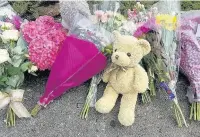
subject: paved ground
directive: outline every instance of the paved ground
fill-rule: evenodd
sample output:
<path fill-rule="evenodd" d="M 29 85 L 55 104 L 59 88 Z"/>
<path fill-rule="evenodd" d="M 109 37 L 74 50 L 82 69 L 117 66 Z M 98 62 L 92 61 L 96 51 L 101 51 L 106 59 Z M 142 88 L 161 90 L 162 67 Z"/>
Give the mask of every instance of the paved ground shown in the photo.
<path fill-rule="evenodd" d="M 98 113 L 92 108 L 90 112 L 89 118 L 87 121 L 79 119 L 79 114 L 81 110 L 82 103 L 84 103 L 85 97 L 87 93 L 88 83 L 86 83 L 78 87 L 71 90 L 66 94 L 56 100 L 34 118 L 28 119 L 17 119 L 16 127 L 12 128 L 5 128 L 3 121 L 5 117 L 5 110 L 0 111 L 0 137 L 79 137 L 77 136 L 86 137 L 200 137 L 199 122 L 192 122 L 188 121 L 190 124 L 189 128 L 178 128 L 173 118 L 172 112 L 170 107 L 170 103 L 164 95 L 164 93 L 158 93 L 156 98 L 154 102 L 148 105 L 143 105 L 139 102 L 138 102 L 136 114 L 137 115 L 136 120 L 134 125 L 130 127 L 124 127 L 120 125 L 117 119 L 117 115 L 119 107 L 119 100 L 116 106 L 110 114 L 103 115 Z M 30 82 L 26 82 L 25 87 L 26 90 L 24 103 L 27 108 L 32 108 L 35 104 L 42 93 L 44 89 L 45 81 L 46 83 L 47 77 L 45 76 L 41 76 L 37 78 L 30 77 L 27 81 L 32 81 Z M 178 86 L 178 94 L 180 102 L 185 114 L 187 118 L 189 114 L 189 105 L 185 96 L 186 91 L 187 83 L 184 77 L 181 77 Z M 98 97 L 100 97 L 105 86 L 102 82 L 99 88 Z"/>

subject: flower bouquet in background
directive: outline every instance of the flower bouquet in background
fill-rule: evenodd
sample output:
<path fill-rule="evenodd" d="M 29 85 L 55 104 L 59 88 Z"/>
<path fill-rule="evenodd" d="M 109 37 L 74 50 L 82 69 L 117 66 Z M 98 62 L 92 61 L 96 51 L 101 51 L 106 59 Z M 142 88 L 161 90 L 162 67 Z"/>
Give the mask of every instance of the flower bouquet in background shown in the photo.
<path fill-rule="evenodd" d="M 144 57 L 141 63 L 147 71 L 149 79 L 149 88 L 146 92 L 142 94 L 142 101 L 143 103 L 147 103 L 151 102 L 151 97 L 155 97 L 156 96 L 155 77 L 156 68 L 154 64 L 155 64 L 156 55 L 155 54 L 155 49 L 159 50 L 160 39 L 159 32 L 158 34 L 159 28 L 158 24 L 156 24 L 156 20 L 155 17 L 157 14 L 157 7 L 153 7 L 148 10 L 145 9 L 143 5 L 138 2 L 137 3 L 134 7 L 133 11 L 129 10 L 128 11 L 128 16 L 129 20 L 135 22 L 136 26 L 137 29 L 132 33 L 134 37 L 147 39 L 149 42 L 151 46 L 151 51 L 148 55 Z"/>
<path fill-rule="evenodd" d="M 181 35 L 180 43 L 181 49 L 181 59 L 180 66 L 181 70 L 188 78 L 190 82 L 190 86 L 187 91 L 187 95 L 188 99 L 191 104 L 190 117 L 190 119 L 192 119 L 200 121 L 200 102 L 199 104 L 200 98 L 200 92 L 199 94 L 200 86 L 200 73 L 199 69 L 200 61 L 200 47 L 199 43 L 200 31 L 199 25 L 200 21 L 199 11 L 190 11 L 182 14 L 180 31 Z"/>
<path fill-rule="evenodd" d="M 8 106 L 7 116 L 6 121 L 7 126 L 15 126 L 15 116 L 16 114 L 19 118 L 26 117 L 30 117 L 30 115 L 26 108 L 23 106 L 22 102 L 23 98 L 24 90 L 18 88 L 23 84 L 24 80 L 24 72 L 26 71 L 33 72 L 37 70 L 37 66 L 36 68 L 31 62 L 29 62 L 27 55 L 27 44 L 24 40 L 20 33 L 19 29 L 21 25 L 22 21 L 18 16 L 13 16 L 11 19 L 6 17 L 0 17 L 1 18 L 0 23 L 0 110 L 7 106 Z"/>
<path fill-rule="evenodd" d="M 158 70 L 159 76 L 158 74 L 158 79 L 160 83 L 159 85 L 161 89 L 162 89 L 168 94 L 169 98 L 169 99 L 173 101 L 173 106 L 175 117 L 179 127 L 183 127 L 182 126 L 183 123 L 187 128 L 187 122 L 186 124 L 185 118 L 179 105 L 176 93 L 176 85 L 178 78 L 179 67 L 180 59 L 180 47 L 178 44 L 179 36 L 176 31 L 177 27 L 177 20 L 178 16 L 169 13 L 167 14 L 160 14 L 156 16 L 156 21 L 161 27 L 161 33 L 162 49 L 161 56 L 157 56 L 157 64 Z"/>
<path fill-rule="evenodd" d="M 61 47 L 51 68 L 51 70 L 46 86 L 44 94 L 43 94 L 35 107 L 32 111 L 32 115 L 36 115 L 41 108 L 41 107 L 45 107 L 56 98 L 62 95 L 66 91 L 81 84 L 91 78 L 95 75 L 99 73 L 105 68 L 106 64 L 106 57 L 102 54 L 101 50 L 103 46 L 110 42 L 109 37 L 101 35 L 96 27 L 84 12 L 90 9 L 85 1 L 78 2 L 80 1 L 63 1 L 61 7 L 61 13 L 66 13 L 62 15 L 63 24 L 67 24 L 71 27 L 66 29 L 70 30 L 69 31 L 69 36 L 66 37 L 64 42 Z M 72 13 L 67 11 L 75 11 Z M 84 8 L 82 9 L 82 5 Z M 87 7 L 84 11 L 85 7 Z M 73 16 L 70 15 L 73 14 Z"/>

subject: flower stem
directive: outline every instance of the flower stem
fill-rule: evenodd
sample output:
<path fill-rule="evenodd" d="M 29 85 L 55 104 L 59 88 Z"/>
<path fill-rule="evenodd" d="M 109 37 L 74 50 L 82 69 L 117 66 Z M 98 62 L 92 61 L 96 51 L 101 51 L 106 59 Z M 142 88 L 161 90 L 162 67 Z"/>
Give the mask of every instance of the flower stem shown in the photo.
<path fill-rule="evenodd" d="M 38 104 L 37 103 L 33 109 L 32 108 L 31 114 L 34 118 L 35 117 L 41 109 L 42 107 L 42 106 Z"/>
<path fill-rule="evenodd" d="M 185 118 L 180 107 L 178 103 L 174 101 L 173 103 L 175 103 L 173 105 L 175 106 L 172 108 L 176 109 L 173 111 L 176 111 L 177 115 L 176 119 L 178 124 L 178 127 L 182 127 L 182 122 L 187 128 L 188 126 L 186 122 Z"/>
<path fill-rule="evenodd" d="M 11 107 L 9 107 L 7 111 L 6 124 L 7 127 L 11 127 L 15 126 L 15 114 Z"/>
<path fill-rule="evenodd" d="M 151 102 L 151 98 L 148 92 L 149 91 L 146 91 L 140 95 L 142 95 L 142 103 L 145 104 L 146 104 Z"/>
<path fill-rule="evenodd" d="M 86 96 L 86 100 L 82 110 L 80 114 L 81 119 L 87 119 L 90 108 L 90 106 L 93 101 L 95 102 L 95 95 L 97 91 L 97 85 L 100 83 L 101 79 L 101 75 L 99 74 L 95 76 L 94 76 L 91 81 L 87 97 Z"/>
<path fill-rule="evenodd" d="M 192 102 L 190 111 L 190 115 L 189 119 L 191 120 L 194 114 L 193 112 L 194 106 L 194 102 L 193 104 Z"/>
<path fill-rule="evenodd" d="M 195 120 L 200 121 L 200 103 L 196 102 L 194 102 L 191 104 L 190 115 L 189 119 L 192 120 L 192 118 Z"/>

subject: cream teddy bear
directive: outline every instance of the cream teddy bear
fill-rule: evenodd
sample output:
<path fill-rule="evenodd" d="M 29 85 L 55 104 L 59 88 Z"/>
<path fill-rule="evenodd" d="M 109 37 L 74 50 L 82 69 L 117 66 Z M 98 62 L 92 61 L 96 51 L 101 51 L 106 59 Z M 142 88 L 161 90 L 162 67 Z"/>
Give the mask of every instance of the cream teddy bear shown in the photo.
<path fill-rule="evenodd" d="M 95 106 L 96 110 L 101 113 L 109 113 L 115 105 L 117 99 L 120 93 L 122 95 L 120 108 L 118 116 L 118 119 L 121 124 L 125 126 L 130 126 L 134 123 L 135 117 L 135 109 L 138 93 L 144 93 L 148 87 L 148 77 L 146 72 L 139 64 L 142 58 L 149 53 L 151 49 L 150 44 L 146 40 L 142 39 L 138 40 L 132 36 L 122 35 L 118 32 L 114 32 L 115 40 L 113 47 L 112 63 L 106 70 L 103 76 L 103 81 L 108 83 L 103 95 L 96 103 Z"/>

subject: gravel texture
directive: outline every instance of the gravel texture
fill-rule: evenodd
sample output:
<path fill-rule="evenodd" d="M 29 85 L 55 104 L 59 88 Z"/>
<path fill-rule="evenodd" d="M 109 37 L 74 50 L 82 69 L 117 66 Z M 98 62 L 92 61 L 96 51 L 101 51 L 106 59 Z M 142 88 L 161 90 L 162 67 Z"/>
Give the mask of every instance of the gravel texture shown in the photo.
<path fill-rule="evenodd" d="M 141 104 L 141 100 L 138 100 L 136 111 L 136 120 L 132 127 L 124 127 L 120 125 L 117 119 L 117 116 L 119 108 L 119 100 L 117 103 L 112 112 L 104 115 L 97 112 L 92 108 L 89 114 L 89 118 L 85 120 L 80 119 L 79 114 L 83 105 L 85 98 L 87 94 L 87 90 L 89 83 L 87 82 L 80 86 L 76 88 L 72 89 L 61 97 L 57 99 L 52 103 L 40 112 L 35 118 L 27 119 L 17 119 L 16 123 L 16 127 L 10 128 L 6 128 L 4 123 L 5 115 L 6 110 L 0 111 L 0 137 L 80 137 L 148 137 L 200 137 L 199 122 L 190 121 L 188 120 L 189 114 L 189 105 L 186 97 L 185 96 L 188 83 L 185 77 L 180 76 L 180 80 L 178 83 L 178 95 L 180 104 L 183 110 L 188 122 L 190 126 L 188 127 L 178 128 L 174 119 L 172 111 L 170 106 L 170 102 L 165 95 L 165 93 L 157 93 L 157 97 L 152 103 L 145 105 Z M 47 76 L 40 76 L 38 77 L 31 77 L 27 78 L 26 82 L 24 87 L 26 91 L 25 94 L 24 105 L 29 109 L 33 108 L 42 93 L 43 93 L 46 80 L 47 80 Z M 98 90 L 98 98 L 101 96 L 105 87 L 105 84 L 101 83 Z"/>

